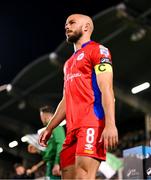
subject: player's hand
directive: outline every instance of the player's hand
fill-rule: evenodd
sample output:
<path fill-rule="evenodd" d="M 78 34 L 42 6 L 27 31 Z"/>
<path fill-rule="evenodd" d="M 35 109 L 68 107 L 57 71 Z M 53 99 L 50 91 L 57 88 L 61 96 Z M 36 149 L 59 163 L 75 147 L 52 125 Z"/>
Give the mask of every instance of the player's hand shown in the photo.
<path fill-rule="evenodd" d="M 48 146 L 47 145 L 47 142 L 51 135 L 51 132 L 46 129 L 45 131 L 44 129 L 43 133 L 42 131 L 39 137 L 39 144 L 44 147 Z"/>
<path fill-rule="evenodd" d="M 28 175 L 32 174 L 32 170 L 31 169 L 27 169 L 26 172 L 27 176 Z"/>
<path fill-rule="evenodd" d="M 118 141 L 118 132 L 116 126 L 113 124 L 109 125 L 106 125 L 103 131 L 101 136 L 100 141 L 101 143 L 103 140 L 104 144 L 104 147 L 107 151 L 109 147 L 110 149 L 111 147 L 111 149 L 115 147 L 117 145 Z"/>
<path fill-rule="evenodd" d="M 52 174 L 55 176 L 61 176 L 60 165 L 59 164 L 55 164 L 52 170 Z"/>

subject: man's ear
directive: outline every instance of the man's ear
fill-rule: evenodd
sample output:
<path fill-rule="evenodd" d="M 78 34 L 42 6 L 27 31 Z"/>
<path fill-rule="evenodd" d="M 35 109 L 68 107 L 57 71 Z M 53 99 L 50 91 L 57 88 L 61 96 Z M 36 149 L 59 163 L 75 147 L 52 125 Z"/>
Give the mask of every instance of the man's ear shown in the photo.
<path fill-rule="evenodd" d="M 85 32 L 89 30 L 90 26 L 90 24 L 88 23 L 86 23 L 84 29 Z"/>

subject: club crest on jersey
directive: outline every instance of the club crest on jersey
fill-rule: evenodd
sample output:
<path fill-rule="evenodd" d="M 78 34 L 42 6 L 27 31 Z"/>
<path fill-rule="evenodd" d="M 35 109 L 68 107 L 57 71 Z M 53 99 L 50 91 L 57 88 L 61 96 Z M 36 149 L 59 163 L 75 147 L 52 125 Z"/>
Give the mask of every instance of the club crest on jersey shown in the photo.
<path fill-rule="evenodd" d="M 82 52 L 82 53 L 78 55 L 77 60 L 82 60 L 82 59 L 84 56 L 84 52 Z"/>

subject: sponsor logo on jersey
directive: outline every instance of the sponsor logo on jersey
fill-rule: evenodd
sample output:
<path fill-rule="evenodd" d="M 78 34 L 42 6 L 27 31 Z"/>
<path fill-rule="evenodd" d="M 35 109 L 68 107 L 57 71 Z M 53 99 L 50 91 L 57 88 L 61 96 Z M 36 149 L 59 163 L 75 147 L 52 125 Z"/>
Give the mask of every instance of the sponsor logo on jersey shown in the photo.
<path fill-rule="evenodd" d="M 77 60 L 79 61 L 80 59 L 81 61 L 84 56 L 84 52 L 82 52 L 82 53 L 78 55 Z"/>
<path fill-rule="evenodd" d="M 90 154 L 94 154 L 94 151 L 90 150 L 84 150 L 84 152 Z"/>
<path fill-rule="evenodd" d="M 93 146 L 92 144 L 85 144 L 85 149 L 90 150 L 92 150 Z"/>
<path fill-rule="evenodd" d="M 81 77 L 81 73 L 72 73 L 74 74 L 70 73 L 66 75 L 66 80 L 65 78 L 66 81 L 71 80 L 71 82 L 74 78 Z"/>
<path fill-rule="evenodd" d="M 102 58 L 101 61 L 101 63 L 107 63 L 112 64 L 109 58 Z"/>

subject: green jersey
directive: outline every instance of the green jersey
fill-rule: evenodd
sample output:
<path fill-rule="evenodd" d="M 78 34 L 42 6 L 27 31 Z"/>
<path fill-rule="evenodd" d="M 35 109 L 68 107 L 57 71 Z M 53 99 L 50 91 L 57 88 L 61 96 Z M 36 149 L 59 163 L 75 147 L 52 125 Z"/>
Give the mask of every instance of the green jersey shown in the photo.
<path fill-rule="evenodd" d="M 60 154 L 62 147 L 63 141 L 64 143 L 65 135 L 64 128 L 60 126 L 59 126 L 54 129 L 50 138 L 48 141 L 48 147 L 47 145 L 46 150 L 41 152 L 43 160 L 46 162 L 50 161 L 53 164 L 59 164 L 60 160 Z"/>
<path fill-rule="evenodd" d="M 56 176 L 52 175 L 52 169 L 55 164 L 60 164 L 60 153 L 62 149 L 62 145 L 64 141 L 65 137 L 65 135 L 64 128 L 60 126 L 59 126 L 54 129 L 50 138 L 48 141 L 48 144 L 45 150 L 46 151 L 41 151 L 42 157 L 42 158 L 46 163 L 46 177 L 48 177 L 53 180 L 54 179 L 61 179 L 61 177 L 60 176 Z"/>

